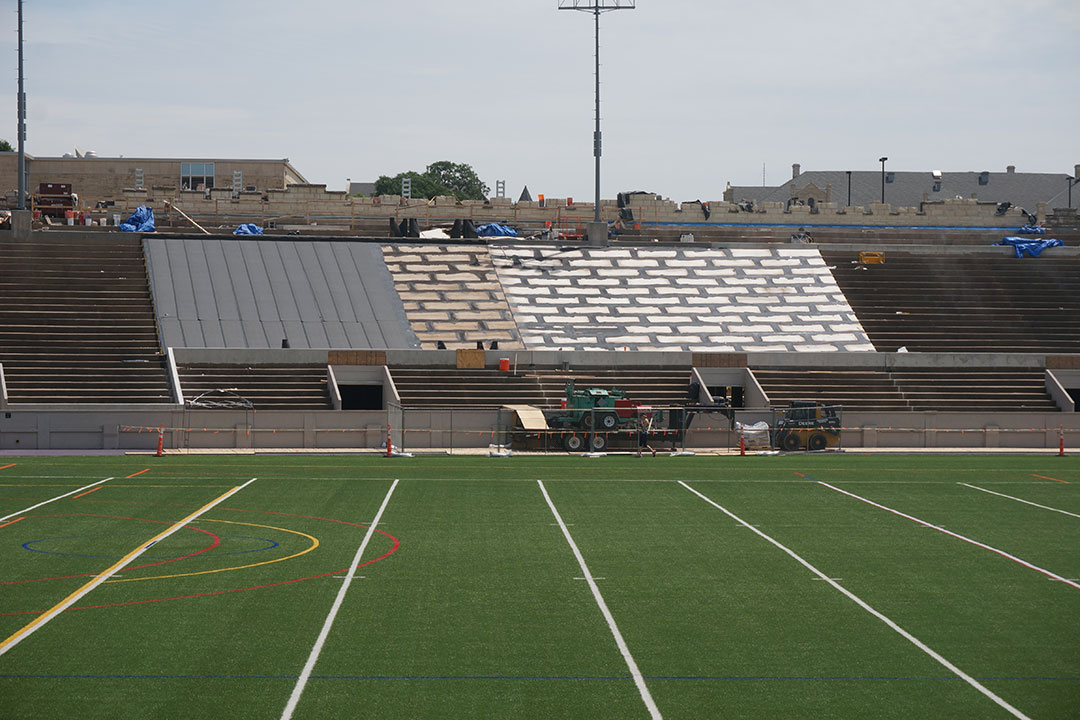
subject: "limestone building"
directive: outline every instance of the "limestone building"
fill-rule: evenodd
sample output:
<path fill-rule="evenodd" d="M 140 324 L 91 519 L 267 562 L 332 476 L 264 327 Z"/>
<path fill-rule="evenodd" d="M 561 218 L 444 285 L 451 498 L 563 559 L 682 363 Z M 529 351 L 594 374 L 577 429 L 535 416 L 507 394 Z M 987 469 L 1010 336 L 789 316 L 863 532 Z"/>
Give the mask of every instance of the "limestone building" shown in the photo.
<path fill-rule="evenodd" d="M 230 159 L 195 157 L 187 158 L 126 158 L 99 157 L 90 152 L 81 156 L 45 157 L 26 155 L 29 193 L 36 192 L 41 183 L 68 183 L 84 202 L 121 197 L 125 188 L 171 187 L 180 190 L 231 188 L 236 191 L 282 189 L 291 184 L 305 184 L 308 180 L 286 159 Z M 0 193 L 9 196 L 17 196 L 18 178 L 18 161 L 16 152 L 0 152 Z"/>

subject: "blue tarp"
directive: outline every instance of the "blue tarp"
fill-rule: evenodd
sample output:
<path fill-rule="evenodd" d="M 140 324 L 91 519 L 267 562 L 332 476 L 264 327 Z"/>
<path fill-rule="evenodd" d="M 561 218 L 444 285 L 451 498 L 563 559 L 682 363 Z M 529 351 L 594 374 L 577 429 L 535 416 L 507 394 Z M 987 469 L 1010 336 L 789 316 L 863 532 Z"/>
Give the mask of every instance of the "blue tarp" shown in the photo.
<path fill-rule="evenodd" d="M 517 237 L 517 231 L 505 225 L 497 223 L 489 223 L 476 227 L 476 232 L 478 237 Z"/>
<path fill-rule="evenodd" d="M 149 206 L 139 206 L 129 218 L 119 226 L 120 230 L 124 232 L 145 232 L 149 233 L 156 232 L 155 221 L 153 211 Z"/>
<path fill-rule="evenodd" d="M 1046 229 L 1038 225 L 1027 224 L 1021 227 L 1018 232 L 1021 234 L 1036 235 L 1046 235 Z"/>
<path fill-rule="evenodd" d="M 264 235 L 262 227 L 252 223 L 239 225 L 233 232 L 234 235 Z"/>
<path fill-rule="evenodd" d="M 1000 242 L 994 244 L 998 246 L 1007 245 L 1013 246 L 1015 250 L 1017 258 L 1021 258 L 1026 253 L 1034 257 L 1039 257 L 1044 249 L 1054 247 L 1065 246 L 1062 241 L 1055 239 L 1034 240 L 1030 238 L 1012 237 L 1006 237 Z"/>

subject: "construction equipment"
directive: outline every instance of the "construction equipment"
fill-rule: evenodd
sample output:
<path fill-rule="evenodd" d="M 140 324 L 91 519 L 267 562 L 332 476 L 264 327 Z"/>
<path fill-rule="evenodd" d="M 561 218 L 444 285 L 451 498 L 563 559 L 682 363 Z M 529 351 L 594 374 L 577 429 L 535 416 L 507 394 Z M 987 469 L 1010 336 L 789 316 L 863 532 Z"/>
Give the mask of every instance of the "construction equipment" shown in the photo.
<path fill-rule="evenodd" d="M 554 429 L 582 429 L 584 433 L 569 432 L 563 435 L 563 447 L 568 451 L 575 452 L 587 448 L 596 452 L 606 450 L 608 445 L 608 433 L 638 429 L 642 422 L 651 421 L 652 412 L 639 402 L 627 399 L 626 393 L 615 388 L 608 390 L 601 388 L 576 389 L 573 381 L 566 383 L 562 412 L 548 419 L 549 426 Z"/>
<path fill-rule="evenodd" d="M 772 439 L 774 448 L 790 452 L 801 450 L 821 451 L 839 445 L 841 437 L 841 421 L 835 406 L 828 406 L 812 401 L 792 401 L 788 409 L 780 413 L 774 428 Z"/>

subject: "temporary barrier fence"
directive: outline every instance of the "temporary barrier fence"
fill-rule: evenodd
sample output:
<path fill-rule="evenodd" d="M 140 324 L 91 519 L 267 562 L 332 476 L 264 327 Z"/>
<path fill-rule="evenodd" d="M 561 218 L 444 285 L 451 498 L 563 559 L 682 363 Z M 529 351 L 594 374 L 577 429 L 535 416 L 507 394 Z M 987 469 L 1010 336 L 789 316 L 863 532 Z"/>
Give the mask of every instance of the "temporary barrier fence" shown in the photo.
<path fill-rule="evenodd" d="M 885 447 L 1047 447 L 1063 451 L 1080 443 L 1080 427 L 950 427 L 946 428 L 881 425 L 844 425 L 842 413 L 837 408 L 834 421 L 823 423 L 804 419 L 799 428 L 779 427 L 779 411 L 652 407 L 626 411 L 620 416 L 612 409 L 577 410 L 561 408 L 542 409 L 543 423 L 530 427 L 517 411 L 505 408 L 429 407 L 405 407 L 394 404 L 388 410 L 386 423 L 354 427 L 253 427 L 249 424 L 230 427 L 178 427 L 119 425 L 119 434 L 149 433 L 153 438 L 138 444 L 153 447 L 160 439 L 165 448 L 233 447 L 271 448 L 290 447 L 387 449 L 387 442 L 397 451 L 430 449 L 449 452 L 493 446 L 504 449 L 545 452 L 634 452 L 646 446 L 663 451 L 723 449 L 735 452 L 828 450 L 879 445 Z M 1042 442 L 1023 442 L 1023 436 L 1042 436 Z"/>

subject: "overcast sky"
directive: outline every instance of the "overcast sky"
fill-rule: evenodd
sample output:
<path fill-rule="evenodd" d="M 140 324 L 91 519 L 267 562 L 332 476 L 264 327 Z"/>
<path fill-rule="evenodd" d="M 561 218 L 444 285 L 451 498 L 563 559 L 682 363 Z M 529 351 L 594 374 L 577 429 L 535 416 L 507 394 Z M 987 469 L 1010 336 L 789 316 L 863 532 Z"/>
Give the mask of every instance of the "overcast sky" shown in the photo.
<path fill-rule="evenodd" d="M 559 0 L 187 0 L 182 3 L 127 0 L 27 0 L 24 6 L 29 154 L 55 157 L 80 146 L 104 156 L 198 158 L 288 158 L 308 180 L 342 190 L 346 177 L 363 182 L 444 159 L 471 164 L 492 190 L 501 179 L 515 200 L 523 185 L 551 197 L 592 198 L 593 24 L 590 15 L 556 10 Z M 726 184 L 755 185 L 789 180 L 793 162 L 808 170 L 874 170 L 885 154 L 891 170 L 1002 171 L 1011 163 L 1020 171 L 1069 173 L 1080 160 L 1080 2 L 1076 0 L 907 0 L 903 2 L 760 0 L 638 0 L 637 10 L 605 14 L 601 20 L 604 143 L 603 196 L 626 190 L 652 190 L 676 200 L 719 200 Z M 0 49 L 8 60 L 0 89 L 9 100 L 0 135 L 16 144 L 16 0 L 2 0 Z"/>

